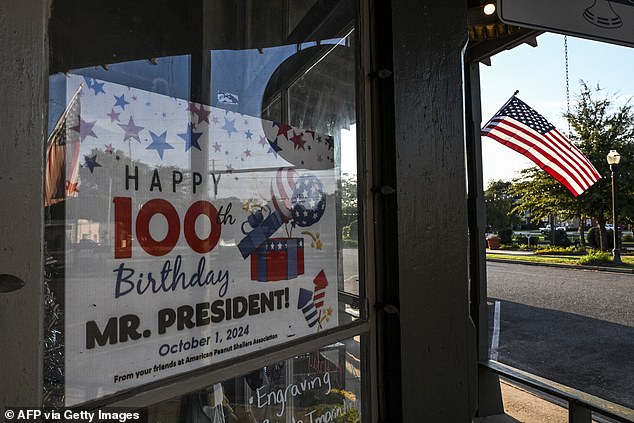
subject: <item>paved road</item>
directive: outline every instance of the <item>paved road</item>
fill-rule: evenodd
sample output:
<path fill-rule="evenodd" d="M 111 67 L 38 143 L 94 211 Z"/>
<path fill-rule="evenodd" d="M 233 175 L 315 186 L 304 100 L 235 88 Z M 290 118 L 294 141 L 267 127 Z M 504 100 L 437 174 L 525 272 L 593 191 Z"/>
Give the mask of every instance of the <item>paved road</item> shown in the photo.
<path fill-rule="evenodd" d="M 487 262 L 490 330 L 490 339 L 495 342 L 494 328 L 495 302 L 499 300 L 499 345 L 490 352 L 497 355 L 499 361 L 618 403 L 634 408 L 634 275 Z"/>

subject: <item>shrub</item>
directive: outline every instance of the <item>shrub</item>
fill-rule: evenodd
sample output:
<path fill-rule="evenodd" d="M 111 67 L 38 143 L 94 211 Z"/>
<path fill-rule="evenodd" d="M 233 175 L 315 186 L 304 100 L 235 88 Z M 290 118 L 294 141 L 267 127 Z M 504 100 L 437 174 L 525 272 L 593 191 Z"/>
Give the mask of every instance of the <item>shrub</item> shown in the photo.
<path fill-rule="evenodd" d="M 561 246 L 552 246 L 548 246 L 540 247 L 535 252 L 535 254 L 560 255 L 577 255 L 582 254 L 586 252 L 586 250 L 577 246 L 573 245 L 567 247 Z"/>
<path fill-rule="evenodd" d="M 558 246 L 567 246 L 571 245 L 571 243 L 569 239 L 565 230 L 561 229 L 560 230 L 556 230 L 554 233 L 554 242 L 552 242 L 553 245 Z M 546 238 L 550 240 L 550 235 Z"/>
<path fill-rule="evenodd" d="M 622 237 L 622 242 L 634 242 L 634 235 L 630 234 L 624 234 Z"/>
<path fill-rule="evenodd" d="M 497 233 L 500 239 L 502 244 L 512 244 L 513 242 L 513 230 L 510 228 L 503 228 L 505 229 L 500 229 Z"/>
<path fill-rule="evenodd" d="M 515 237 L 516 243 L 520 245 L 524 245 L 532 247 L 536 247 L 539 243 L 540 239 L 540 237 L 536 235 L 531 235 L 530 239 L 530 243 L 529 244 L 529 239 L 526 235 L 520 234 Z"/>
<path fill-rule="evenodd" d="M 577 263 L 581 265 L 588 265 L 599 266 L 612 265 L 612 258 L 609 252 L 602 251 L 592 251 L 579 259 Z"/>
<path fill-rule="evenodd" d="M 358 221 L 356 220 L 354 221 L 352 221 L 349 226 L 349 238 L 353 240 L 358 240 Z"/>

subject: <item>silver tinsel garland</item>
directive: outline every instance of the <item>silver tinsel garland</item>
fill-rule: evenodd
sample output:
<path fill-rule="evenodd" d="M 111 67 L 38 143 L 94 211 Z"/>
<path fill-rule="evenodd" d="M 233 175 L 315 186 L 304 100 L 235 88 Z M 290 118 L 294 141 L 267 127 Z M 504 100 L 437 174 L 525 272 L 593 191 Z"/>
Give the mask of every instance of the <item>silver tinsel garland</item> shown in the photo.
<path fill-rule="evenodd" d="M 52 285 L 57 275 L 56 268 L 57 261 L 51 256 L 45 242 L 44 249 L 44 309 L 45 313 L 44 322 L 44 352 L 43 375 L 43 398 L 44 406 L 57 408 L 64 406 L 64 367 L 65 361 L 64 352 L 63 311 L 56 298 Z"/>

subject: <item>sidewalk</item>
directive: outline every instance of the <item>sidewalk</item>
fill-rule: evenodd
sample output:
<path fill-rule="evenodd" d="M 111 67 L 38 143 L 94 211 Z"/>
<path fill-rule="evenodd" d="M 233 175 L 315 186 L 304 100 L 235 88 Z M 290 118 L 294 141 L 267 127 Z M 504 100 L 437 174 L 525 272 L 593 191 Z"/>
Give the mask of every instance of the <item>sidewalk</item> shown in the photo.
<path fill-rule="evenodd" d="M 501 380 L 500 384 L 504 406 L 505 414 L 474 419 L 473 423 L 568 423 L 568 410 L 565 408 L 541 398 L 505 380 Z"/>

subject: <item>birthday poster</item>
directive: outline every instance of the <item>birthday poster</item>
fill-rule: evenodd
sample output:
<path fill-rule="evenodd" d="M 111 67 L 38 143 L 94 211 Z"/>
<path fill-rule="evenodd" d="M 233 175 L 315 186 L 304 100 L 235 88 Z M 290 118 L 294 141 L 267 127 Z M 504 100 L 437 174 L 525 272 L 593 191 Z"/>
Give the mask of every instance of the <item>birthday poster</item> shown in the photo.
<path fill-rule="evenodd" d="M 74 405 L 326 330 L 337 325 L 337 261 L 334 140 L 331 135 L 267 120 L 91 78 L 72 75 L 67 77 L 68 106 L 65 113 L 65 134 L 49 148 L 49 157 L 63 153 L 66 227 L 65 300 L 65 366 L 66 406 Z"/>

